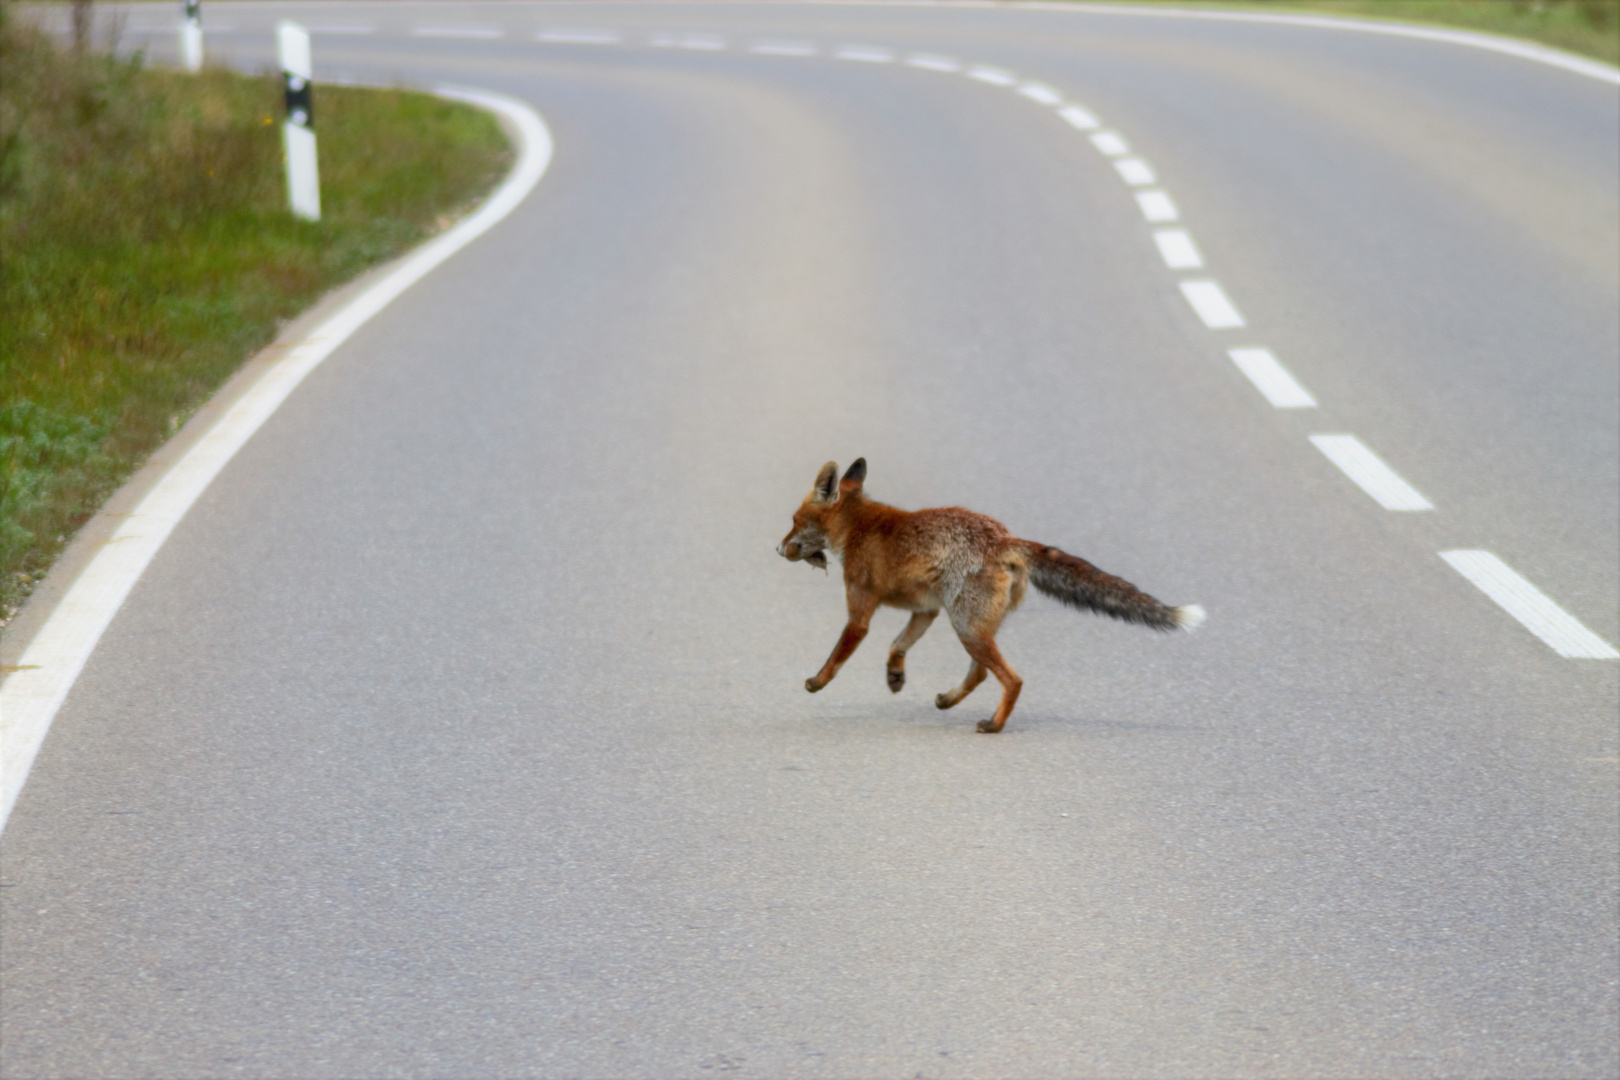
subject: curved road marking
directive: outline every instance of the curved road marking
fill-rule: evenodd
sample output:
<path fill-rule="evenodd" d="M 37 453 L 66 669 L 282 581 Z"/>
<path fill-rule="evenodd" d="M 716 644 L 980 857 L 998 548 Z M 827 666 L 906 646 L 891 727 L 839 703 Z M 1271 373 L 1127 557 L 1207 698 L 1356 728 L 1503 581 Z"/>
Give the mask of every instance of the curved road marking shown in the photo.
<path fill-rule="evenodd" d="M 1130 153 L 1130 146 L 1117 132 L 1100 132 L 1091 136 L 1091 141 L 1096 148 L 1105 155 L 1111 157 L 1119 157 Z"/>
<path fill-rule="evenodd" d="M 17 669 L 0 686 L 0 830 L 4 825 L 56 713 L 121 604 L 177 524 L 226 464 L 311 371 L 359 328 L 422 277 L 508 215 L 538 183 L 550 163 L 553 142 L 542 118 L 532 107 L 515 99 L 467 88 L 438 87 L 434 93 L 493 111 L 517 128 L 520 159 L 509 176 L 478 212 L 416 251 L 283 355 L 163 476 L 77 578 L 18 660 Z"/>
<path fill-rule="evenodd" d="M 968 68 L 966 72 L 968 77 L 991 85 L 1006 87 L 1015 85 L 1018 79 L 1010 73 L 999 68 L 981 64 L 977 64 Z"/>
<path fill-rule="evenodd" d="M 1056 106 L 1062 104 L 1063 99 L 1059 93 L 1045 84 L 1033 82 L 1025 82 L 1019 86 L 1017 92 L 1027 98 L 1040 104 L 1048 106 Z"/>
<path fill-rule="evenodd" d="M 1033 2 L 1026 5 L 1033 9 L 1103 14 L 1265 23 L 1378 34 L 1441 42 L 1492 51 L 1545 64 L 1620 86 L 1620 69 L 1595 60 L 1586 59 L 1554 48 L 1478 32 L 1328 16 L 1296 15 L 1249 12 L 1228 12 L 1173 8 L 1156 9 L 1085 3 L 1063 4 Z"/>

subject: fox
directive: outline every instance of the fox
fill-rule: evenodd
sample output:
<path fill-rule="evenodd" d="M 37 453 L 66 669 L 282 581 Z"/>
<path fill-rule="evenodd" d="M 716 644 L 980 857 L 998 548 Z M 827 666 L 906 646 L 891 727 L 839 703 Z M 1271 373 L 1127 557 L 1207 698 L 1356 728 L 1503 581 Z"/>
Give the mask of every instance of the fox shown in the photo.
<path fill-rule="evenodd" d="M 805 562 L 826 571 L 829 551 L 842 564 L 849 621 L 823 667 L 804 684 L 811 694 L 825 688 L 867 635 L 871 618 L 880 605 L 912 612 L 909 622 L 891 645 L 886 667 L 888 689 L 897 694 L 905 684 L 905 658 L 943 609 L 971 661 L 961 684 L 935 697 L 935 706 L 944 711 L 957 705 L 993 674 L 1003 691 L 994 716 L 978 723 L 977 732 L 992 734 L 1003 731 L 1024 684 L 1002 656 L 994 639 L 1005 617 L 1023 602 L 1029 585 L 1067 605 L 1162 631 L 1193 631 L 1206 620 L 1204 609 L 1198 605 L 1168 606 L 1129 583 L 1055 547 L 1015 537 L 996 519 L 958 506 L 907 511 L 869 499 L 864 492 L 867 464 L 861 457 L 839 478 L 836 462 L 826 462 L 793 518 L 791 528 L 776 552 L 790 562 Z"/>

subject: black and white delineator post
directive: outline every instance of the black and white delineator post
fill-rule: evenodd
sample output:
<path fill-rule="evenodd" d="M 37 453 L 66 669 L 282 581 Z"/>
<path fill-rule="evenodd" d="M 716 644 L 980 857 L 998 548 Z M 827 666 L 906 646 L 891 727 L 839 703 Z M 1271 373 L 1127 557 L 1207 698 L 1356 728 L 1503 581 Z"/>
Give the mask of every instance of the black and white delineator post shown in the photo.
<path fill-rule="evenodd" d="M 183 65 L 187 71 L 195 72 L 201 69 L 203 61 L 203 36 L 200 21 L 200 0 L 184 0 L 184 18 L 180 30 L 180 42 Z"/>
<path fill-rule="evenodd" d="M 283 21 L 278 26 L 279 54 L 284 76 L 287 117 L 283 127 L 290 206 L 295 216 L 314 221 L 320 219 L 320 203 L 315 134 L 313 130 L 310 39 L 307 29 L 294 23 Z"/>

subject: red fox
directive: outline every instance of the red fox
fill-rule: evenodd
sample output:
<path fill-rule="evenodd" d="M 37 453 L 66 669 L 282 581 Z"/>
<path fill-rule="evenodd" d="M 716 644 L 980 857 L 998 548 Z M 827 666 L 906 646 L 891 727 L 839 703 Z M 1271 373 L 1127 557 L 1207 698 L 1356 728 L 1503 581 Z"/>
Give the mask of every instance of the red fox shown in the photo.
<path fill-rule="evenodd" d="M 826 687 L 862 641 L 878 605 L 912 611 L 910 621 L 891 646 L 887 667 L 888 687 L 896 693 L 905 685 L 904 655 L 920 639 L 943 608 L 972 662 L 960 686 L 936 696 L 935 705 L 943 711 L 960 703 L 991 673 L 1004 692 L 994 716 L 977 724 L 978 732 L 1001 732 L 1021 693 L 1022 681 L 1002 657 L 993 638 L 1006 615 L 1021 604 L 1029 584 L 1069 606 L 1162 630 L 1195 630 L 1206 618 L 1200 606 L 1169 607 L 1128 583 L 1054 547 L 1013 537 L 998 520 L 956 506 L 909 512 L 867 499 L 863 491 L 865 458 L 856 460 L 840 480 L 835 462 L 824 464 L 777 551 L 784 558 L 826 568 L 828 550 L 842 562 L 849 619 L 825 666 L 804 684 L 812 694 Z"/>

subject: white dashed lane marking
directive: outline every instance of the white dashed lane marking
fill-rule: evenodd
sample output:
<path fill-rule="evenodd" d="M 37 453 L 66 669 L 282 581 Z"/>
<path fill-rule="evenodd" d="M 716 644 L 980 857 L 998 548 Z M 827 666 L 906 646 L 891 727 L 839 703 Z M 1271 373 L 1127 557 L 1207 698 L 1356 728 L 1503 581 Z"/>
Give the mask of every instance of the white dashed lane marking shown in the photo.
<path fill-rule="evenodd" d="M 968 77 L 996 86 L 1013 86 L 1017 81 L 1016 77 L 1004 70 L 984 65 L 973 65 L 966 70 Z"/>
<path fill-rule="evenodd" d="M 813 43 L 801 41 L 761 41 L 754 44 L 750 51 L 763 55 L 806 57 L 818 55 L 818 49 Z"/>
<path fill-rule="evenodd" d="M 1440 557 L 1562 657 L 1585 659 L 1618 659 L 1620 653 L 1491 552 L 1483 550 L 1453 550 L 1440 552 Z"/>
<path fill-rule="evenodd" d="M 1188 233 L 1182 230 L 1157 230 L 1154 234 L 1154 239 L 1167 266 L 1172 269 L 1195 269 L 1202 268 L 1204 264 L 1201 256 Z"/>
<path fill-rule="evenodd" d="M 1228 354 L 1240 370 L 1275 408 L 1316 408 L 1317 403 L 1313 396 L 1301 386 L 1267 348 L 1239 348 L 1230 350 Z"/>
<path fill-rule="evenodd" d="M 726 42 L 724 38 L 715 35 L 684 33 L 680 34 L 659 34 L 651 37 L 649 44 L 655 47 L 670 47 L 712 51 L 718 51 L 726 49 Z"/>
<path fill-rule="evenodd" d="M 943 72 L 957 72 L 961 70 L 961 63 L 953 58 L 930 54 L 912 54 L 905 62 L 908 66 L 928 70 Z"/>
<path fill-rule="evenodd" d="M 1192 280 L 1180 283 L 1181 290 L 1202 321 L 1211 329 L 1237 328 L 1246 325 L 1243 318 L 1218 284 L 1211 280 Z"/>
<path fill-rule="evenodd" d="M 413 28 L 412 35 L 419 37 L 481 39 L 495 39 L 504 36 L 504 31 L 498 27 L 480 26 L 424 26 Z"/>
<path fill-rule="evenodd" d="M 1385 509 L 1393 511 L 1428 511 L 1434 509 L 1431 503 L 1353 434 L 1311 435 L 1309 440 L 1348 477 Z"/>
<path fill-rule="evenodd" d="M 1128 144 L 1121 136 L 1114 132 L 1100 132 L 1090 137 L 1092 143 L 1099 151 L 1112 158 L 1130 153 L 1130 148 Z"/>
<path fill-rule="evenodd" d="M 1142 160 L 1138 158 L 1128 158 L 1114 161 L 1115 168 L 1126 182 L 1134 186 L 1152 184 L 1156 182 L 1156 177 L 1152 169 Z"/>
<path fill-rule="evenodd" d="M 1094 130 L 1100 127 L 1100 122 L 1091 112 L 1080 106 L 1071 104 L 1059 110 L 1059 115 L 1074 128 L 1084 131 Z"/>
<path fill-rule="evenodd" d="M 852 45 L 839 48 L 834 54 L 836 58 L 841 59 L 865 62 L 887 63 L 894 60 L 895 55 L 892 50 L 875 46 Z"/>
<path fill-rule="evenodd" d="M 1135 197 L 1147 221 L 1155 223 L 1176 222 L 1179 218 L 1179 213 L 1174 203 L 1165 191 L 1156 191 L 1141 192 Z"/>
<path fill-rule="evenodd" d="M 1054 106 L 1062 103 L 1062 98 L 1060 94 L 1050 87 L 1043 84 L 1032 82 L 1025 82 L 1018 87 L 1018 93 L 1031 100 L 1046 106 Z"/>
<path fill-rule="evenodd" d="M 615 31 L 583 28 L 556 28 L 543 30 L 537 36 L 538 40 L 551 43 L 580 44 L 596 44 L 603 45 L 620 43 L 622 39 L 621 35 Z"/>

